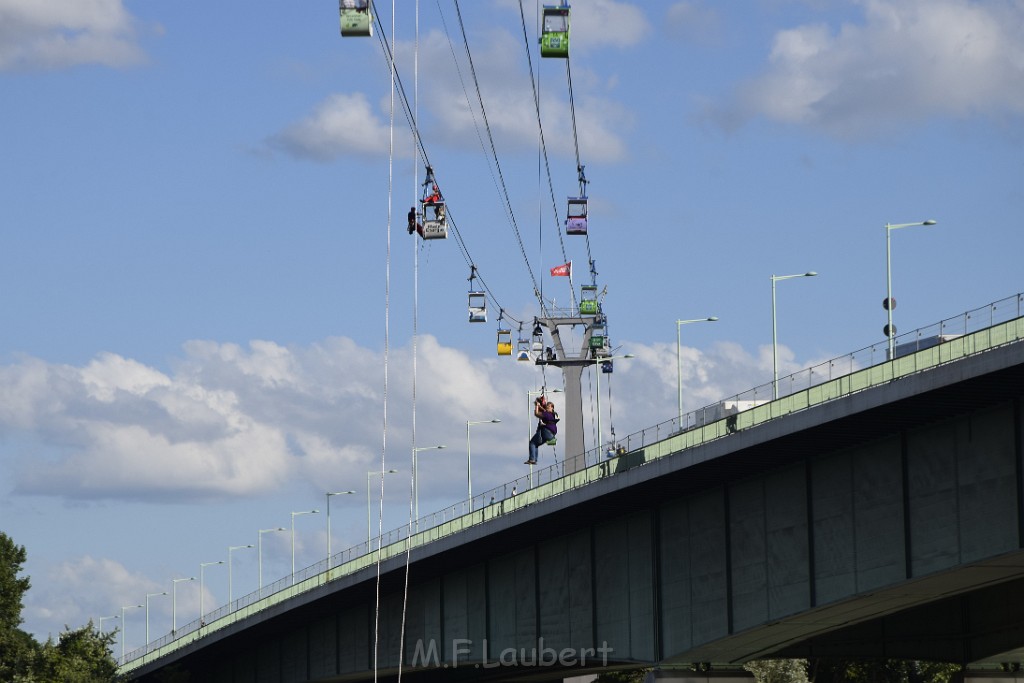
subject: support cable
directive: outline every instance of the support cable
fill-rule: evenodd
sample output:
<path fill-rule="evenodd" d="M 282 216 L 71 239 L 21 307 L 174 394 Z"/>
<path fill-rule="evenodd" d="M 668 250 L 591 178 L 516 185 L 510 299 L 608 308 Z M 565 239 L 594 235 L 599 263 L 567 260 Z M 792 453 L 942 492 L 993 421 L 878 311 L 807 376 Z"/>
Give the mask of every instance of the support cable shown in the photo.
<path fill-rule="evenodd" d="M 391 79 L 391 93 L 389 117 L 389 166 L 388 189 L 388 211 L 386 228 L 384 352 L 383 423 L 381 452 L 380 456 L 381 472 L 385 471 L 385 461 L 387 438 L 387 427 L 389 351 L 390 279 L 390 251 L 394 172 L 393 173 L 394 153 L 395 90 L 396 72 L 393 58 L 390 63 Z M 380 615 L 381 559 L 378 551 L 376 567 L 373 667 L 375 683 L 378 678 L 378 662 Z M 381 475 L 378 524 L 378 545 L 383 533 L 384 474 Z M 392 36 L 394 36 L 395 10 L 395 0 L 392 0 Z M 368 544 L 367 552 L 372 552 L 372 538 Z"/>

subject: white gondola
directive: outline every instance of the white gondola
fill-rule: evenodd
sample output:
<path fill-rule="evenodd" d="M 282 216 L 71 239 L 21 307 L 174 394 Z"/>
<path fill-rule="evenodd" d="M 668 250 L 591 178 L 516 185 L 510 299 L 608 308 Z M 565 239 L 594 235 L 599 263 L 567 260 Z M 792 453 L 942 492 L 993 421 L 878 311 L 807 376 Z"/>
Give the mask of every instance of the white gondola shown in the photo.
<path fill-rule="evenodd" d="M 516 361 L 531 361 L 530 350 L 530 342 L 528 339 L 520 338 L 517 342 Z"/>
<path fill-rule="evenodd" d="M 447 231 L 446 208 L 443 199 L 430 202 L 423 203 L 423 219 L 421 236 L 424 240 L 435 239 L 447 239 Z"/>
<path fill-rule="evenodd" d="M 587 235 L 588 228 L 587 217 L 587 211 L 588 201 L 586 196 L 579 197 L 569 197 L 568 202 L 567 217 L 565 222 L 566 234 L 571 235 Z"/>
<path fill-rule="evenodd" d="M 369 37 L 373 35 L 372 0 L 339 0 L 340 27 L 341 35 L 345 37 Z"/>
<path fill-rule="evenodd" d="M 487 321 L 486 304 L 486 292 L 480 291 L 470 291 L 468 297 L 468 302 L 469 322 L 474 323 L 481 323 Z"/>

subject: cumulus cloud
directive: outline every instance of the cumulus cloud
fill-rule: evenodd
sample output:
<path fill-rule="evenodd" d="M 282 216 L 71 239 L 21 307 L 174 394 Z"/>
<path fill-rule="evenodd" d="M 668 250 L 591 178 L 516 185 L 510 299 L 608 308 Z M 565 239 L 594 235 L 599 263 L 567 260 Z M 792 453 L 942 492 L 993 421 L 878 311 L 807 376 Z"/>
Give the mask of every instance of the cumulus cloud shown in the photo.
<path fill-rule="evenodd" d="M 665 27 L 669 35 L 691 41 L 704 42 L 712 40 L 721 32 L 721 18 L 717 10 L 702 3 L 688 0 L 672 3 L 666 12 L 665 17 Z"/>
<path fill-rule="evenodd" d="M 244 346 L 206 341 L 189 342 L 171 374 L 114 354 L 101 354 L 82 367 L 48 364 L 30 357 L 0 369 L 0 431 L 13 438 L 1 446 L 5 460 L 13 464 L 15 493 L 69 498 L 162 501 L 219 500 L 259 495 L 293 481 L 316 482 L 323 472 L 370 469 L 381 450 L 384 404 L 382 354 L 339 337 L 306 347 L 287 347 L 259 340 Z M 461 430 L 468 416 L 494 417 L 526 427 L 526 391 L 539 380 L 534 366 L 493 358 L 478 360 L 423 335 L 417 344 L 417 437 L 442 443 Z M 607 380 L 627 400 L 613 405 L 619 430 L 636 430 L 673 417 L 677 403 L 675 344 L 627 345 L 636 358 L 619 362 Z M 706 351 L 682 347 L 685 409 L 705 406 L 768 380 L 771 370 L 771 354 L 763 349 L 753 356 L 734 344 L 720 344 Z M 403 447 L 410 443 L 412 353 L 407 346 L 389 353 L 389 439 Z M 522 444 L 496 432 L 481 431 L 480 441 L 497 452 L 518 455 Z M 785 348 L 779 350 L 784 372 L 797 365 Z"/>
<path fill-rule="evenodd" d="M 124 0 L 0 0 L 0 70 L 47 70 L 86 64 L 97 64 L 112 67 L 132 66 L 143 62 L 145 58 L 136 41 L 135 21 L 122 4 Z"/>
<path fill-rule="evenodd" d="M 112 605 L 134 605 L 138 603 L 139 596 L 167 590 L 158 583 L 138 573 L 130 572 L 121 562 L 87 555 L 65 561 L 53 566 L 38 580 L 34 577 L 32 588 L 27 592 L 23 614 L 27 623 L 46 623 L 52 635 L 64 625 L 80 625 L 96 619 L 98 615 L 109 615 Z M 178 605 L 192 609 L 192 596 L 183 591 Z M 104 623 L 104 631 L 109 631 L 120 625 L 116 621 Z M 154 610 L 167 611 L 159 601 L 153 603 Z"/>
<path fill-rule="evenodd" d="M 1024 5 L 1006 0 L 979 2 L 972 0 L 860 0 L 864 20 L 836 27 L 820 24 L 799 26 L 776 34 L 765 73 L 739 87 L 728 103 L 714 107 L 711 116 L 727 127 L 733 127 L 759 115 L 780 122 L 818 128 L 837 135 L 866 135 L 878 130 L 935 116 L 1024 115 Z"/>
<path fill-rule="evenodd" d="M 589 0 L 584 3 L 573 3 L 571 9 L 571 49 L 574 53 L 578 50 L 586 51 L 608 47 L 624 48 L 639 44 L 649 34 L 651 27 L 641 7 L 634 4 L 612 0 Z M 496 4 L 514 10 L 518 16 L 521 0 L 501 0 Z M 534 18 L 528 13 L 532 10 L 527 6 L 527 23 L 529 27 Z"/>
<path fill-rule="evenodd" d="M 296 157 L 321 162 L 327 162 L 345 156 L 372 156 L 388 152 L 390 144 L 389 125 L 387 119 L 373 110 L 363 93 L 332 95 L 318 105 L 310 115 L 271 137 L 269 145 Z"/>
<path fill-rule="evenodd" d="M 537 117 L 532 86 L 520 60 L 509 59 L 509 55 L 522 53 L 522 38 L 500 29 L 492 29 L 473 47 L 473 69 L 466 61 L 464 52 L 456 51 L 460 66 L 455 65 L 447 36 L 435 30 L 423 36 L 417 46 L 420 74 L 418 127 L 422 137 L 463 149 L 487 145 L 487 126 L 502 154 L 519 149 L 535 150 L 538 140 Z M 269 138 L 269 146 L 294 157 L 325 162 L 351 155 L 369 157 L 389 151 L 389 100 L 383 100 L 375 109 L 362 93 L 333 95 L 318 105 L 310 115 Z M 603 84 L 584 69 L 574 70 L 574 86 L 577 108 L 577 133 L 590 161 L 614 161 L 623 158 L 627 147 L 620 134 L 632 124 L 631 112 L 610 95 L 614 85 Z M 570 107 L 563 80 L 552 80 L 550 87 L 546 80 L 540 96 L 546 142 L 549 152 L 572 157 L 575 153 Z M 396 44 L 396 62 L 401 70 L 413 62 L 413 44 L 406 42 Z M 396 135 L 408 135 L 404 115 L 396 113 Z M 471 73 L 475 71 L 487 114 L 481 111 Z M 405 153 L 410 147 L 409 143 L 396 137 L 395 153 Z"/>

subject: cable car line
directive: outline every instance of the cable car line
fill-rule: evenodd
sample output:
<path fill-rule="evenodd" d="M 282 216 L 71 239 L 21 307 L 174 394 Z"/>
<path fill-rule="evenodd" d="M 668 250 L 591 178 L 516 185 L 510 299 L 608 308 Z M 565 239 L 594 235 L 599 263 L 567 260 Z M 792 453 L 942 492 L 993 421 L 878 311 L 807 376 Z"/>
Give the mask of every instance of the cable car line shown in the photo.
<path fill-rule="evenodd" d="M 390 66 L 394 63 L 393 51 L 387 41 L 387 32 L 378 13 L 373 15 L 378 27 L 377 37 L 389 67 L 393 72 L 399 99 L 408 124 L 413 135 L 416 147 L 424 162 L 430 166 L 429 156 L 415 121 L 405 88 L 397 69 Z M 447 219 L 467 265 L 476 268 L 475 263 L 453 217 L 451 209 L 448 209 Z M 514 223 L 514 214 L 512 220 L 517 239 L 534 288 L 534 294 L 540 303 L 543 310 L 546 308 L 540 296 L 540 290 L 519 236 L 518 228 Z M 498 308 L 502 306 L 478 270 L 476 277 L 484 290 Z M 502 176 L 501 181 L 507 205 L 507 210 L 512 211 L 507 189 Z M 463 29 L 463 38 L 468 54 L 469 48 Z M 511 315 L 505 314 L 509 319 L 516 320 Z M 479 95 L 479 86 L 476 87 Z M 445 29 L 447 34 L 447 24 Z"/>
<path fill-rule="evenodd" d="M 477 96 L 495 165 L 497 169 L 504 194 L 508 212 L 512 219 L 512 225 L 518 245 L 535 291 L 539 292 L 540 288 L 529 261 L 515 217 L 507 187 L 498 157 L 491 128 L 489 122 L 479 85 L 479 80 L 477 76 L 458 0 L 454 0 L 459 25 Z"/>
<path fill-rule="evenodd" d="M 531 85 L 539 134 L 539 139 L 552 205 L 552 209 L 555 219 L 555 225 L 559 240 L 563 262 L 568 262 L 568 257 L 563 236 L 557 202 L 554 191 L 553 182 L 543 126 L 540 105 L 539 91 L 534 74 L 531 48 L 525 20 L 525 12 L 523 8 L 523 0 L 519 0 L 519 5 L 523 38 L 530 76 Z M 572 292 L 573 307 L 575 305 L 575 293 Z M 542 222 L 540 222 L 539 229 L 542 236 Z"/>

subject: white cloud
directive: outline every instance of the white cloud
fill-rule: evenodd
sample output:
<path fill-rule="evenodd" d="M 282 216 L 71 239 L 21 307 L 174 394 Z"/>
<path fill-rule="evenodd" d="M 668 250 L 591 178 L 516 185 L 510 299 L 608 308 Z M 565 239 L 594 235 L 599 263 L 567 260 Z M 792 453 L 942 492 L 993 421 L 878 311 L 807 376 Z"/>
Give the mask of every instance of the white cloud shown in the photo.
<path fill-rule="evenodd" d="M 135 41 L 135 22 L 120 0 L 0 0 L 0 70 L 17 70 L 56 69 L 85 64 L 98 64 L 113 67 L 133 66 L 144 61 L 144 55 Z"/>
<path fill-rule="evenodd" d="M 638 44 L 647 36 L 651 28 L 642 9 L 635 4 L 613 0 L 587 0 L 587 2 L 571 3 L 570 20 L 570 50 L 574 53 L 578 50 L 592 50 L 610 46 L 623 48 Z M 521 0 L 500 0 L 497 4 L 515 10 L 518 22 L 518 14 Z M 537 20 L 530 14 L 532 5 L 527 4 L 526 9 L 527 13 L 526 20 L 529 27 Z"/>
<path fill-rule="evenodd" d="M 589 0 L 583 3 L 576 3 L 571 9 L 571 21 L 570 50 L 592 50 L 610 46 L 622 48 L 640 44 L 650 32 L 650 26 L 640 7 L 633 4 L 611 0 Z"/>
<path fill-rule="evenodd" d="M 1024 4 L 1007 1 L 978 2 L 973 0 L 861 0 L 864 22 L 844 24 L 837 29 L 824 25 L 805 25 L 776 33 L 766 72 L 736 90 L 732 102 L 712 114 L 726 125 L 733 125 L 756 115 L 786 123 L 816 127 L 838 135 L 866 135 L 879 129 L 938 116 L 964 118 L 975 115 L 1024 115 Z"/>
<path fill-rule="evenodd" d="M 440 142 L 459 148 L 489 148 L 486 126 L 494 137 L 499 154 L 536 149 L 538 142 L 537 116 L 532 87 L 522 59 L 509 59 L 509 55 L 522 55 L 522 39 L 502 30 L 492 29 L 473 46 L 473 69 L 469 67 L 463 50 L 456 50 L 459 68 L 453 63 L 452 48 L 444 34 L 434 30 L 422 37 L 418 44 L 419 78 L 418 129 L 428 145 Z M 326 162 L 348 155 L 373 156 L 389 152 L 388 97 L 374 110 L 363 93 L 333 95 L 317 106 L 313 113 L 270 138 L 269 145 L 296 157 Z M 633 123 L 630 111 L 608 95 L 614 84 L 603 84 L 582 68 L 574 72 L 578 136 L 588 161 L 615 161 L 624 158 L 627 147 L 620 133 Z M 573 158 L 575 151 L 569 102 L 563 78 L 545 80 L 540 97 L 546 143 L 550 153 Z M 395 154 L 409 154 L 408 129 L 404 115 L 397 110 L 395 122 Z M 407 42 L 396 45 L 396 61 L 410 89 L 408 68 L 413 62 L 413 45 Z M 472 76 L 475 71 L 486 110 L 486 120 L 480 109 Z"/>
<path fill-rule="evenodd" d="M 34 578 L 31 589 L 27 592 L 23 616 L 28 624 L 46 624 L 50 634 L 55 638 L 65 624 L 73 628 L 93 620 L 96 627 L 98 616 L 113 616 L 111 605 L 138 605 L 139 597 L 167 589 L 140 574 L 131 572 L 119 562 L 103 558 L 95 558 L 87 555 L 62 562 L 50 568 L 43 577 Z M 194 612 L 191 596 L 183 592 L 179 597 L 179 607 L 187 607 Z M 117 620 L 105 620 L 103 627 L 107 632 L 119 626 L 120 613 Z M 158 601 L 152 603 L 153 611 L 170 612 L 170 604 L 165 607 Z"/>
<path fill-rule="evenodd" d="M 670 35 L 684 38 L 688 40 L 699 42 L 707 42 L 717 37 L 721 29 L 721 17 L 715 8 L 705 6 L 700 2 L 684 0 L 672 4 L 665 13 L 665 27 Z"/>
<path fill-rule="evenodd" d="M 389 122 L 372 110 L 366 96 L 361 93 L 332 95 L 318 105 L 312 114 L 275 135 L 269 141 L 270 145 L 297 157 L 323 162 L 350 155 L 372 156 L 388 152 L 390 144 Z"/>
<path fill-rule="evenodd" d="M 113 354 L 102 354 L 80 369 L 29 358 L 0 369 L 0 430 L 11 438 L 0 451 L 13 466 L 15 492 L 68 498 L 161 501 L 221 500 L 265 494 L 294 482 L 318 482 L 324 471 L 370 470 L 381 456 L 383 413 L 383 355 L 338 337 L 309 347 L 286 347 L 258 340 L 245 347 L 204 341 L 190 342 L 174 372 L 168 374 Z M 474 359 L 424 334 L 417 345 L 417 438 L 420 443 L 449 443 L 463 432 L 466 419 L 502 419 L 507 429 L 482 430 L 473 439 L 514 465 L 527 437 L 527 393 L 540 379 L 535 366 L 496 358 Z M 638 345 L 627 343 L 623 347 L 637 358 L 617 363 L 614 375 L 602 379 L 603 394 L 613 385 L 619 397 L 612 407 L 620 435 L 672 418 L 677 405 L 675 344 Z M 735 344 L 720 343 L 709 350 L 682 347 L 685 410 L 699 408 L 768 381 L 771 375 L 771 350 L 760 349 L 755 357 Z M 409 346 L 389 352 L 388 451 L 404 462 L 411 439 L 411 352 Z M 799 367 L 787 349 L 780 348 L 781 373 Z M 561 377 L 547 378 L 560 386 Z"/>

